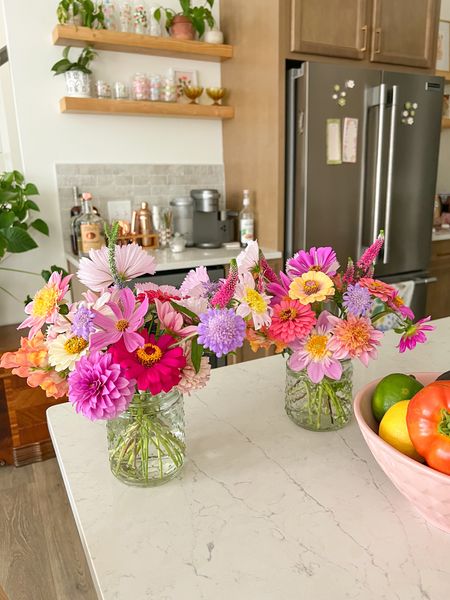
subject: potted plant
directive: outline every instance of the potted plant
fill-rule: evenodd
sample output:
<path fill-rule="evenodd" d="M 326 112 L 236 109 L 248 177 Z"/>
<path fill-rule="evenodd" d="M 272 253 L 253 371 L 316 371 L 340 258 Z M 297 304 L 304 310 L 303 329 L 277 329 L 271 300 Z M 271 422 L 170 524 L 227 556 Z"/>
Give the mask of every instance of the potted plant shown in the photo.
<path fill-rule="evenodd" d="M 181 8 L 181 12 L 176 12 L 170 8 L 159 8 L 155 11 L 154 15 L 158 23 L 161 19 L 163 11 L 166 19 L 166 30 L 170 33 L 171 37 L 182 40 L 194 40 L 197 32 L 199 39 L 204 35 L 206 23 L 212 28 L 215 23 L 211 10 L 214 4 L 214 0 L 206 0 L 202 6 L 192 6 L 192 0 L 179 0 Z"/>
<path fill-rule="evenodd" d="M 61 0 L 58 5 L 57 10 L 57 16 L 59 24 L 74 24 L 96 29 L 101 29 L 105 28 L 103 6 L 102 2 L 94 3 L 93 0 Z"/>
<path fill-rule="evenodd" d="M 69 54 L 71 47 L 66 47 L 63 52 L 63 58 L 54 64 L 51 70 L 53 71 L 55 76 L 63 74 L 65 75 L 67 95 L 77 97 L 90 97 L 91 83 L 91 76 L 92 72 L 89 67 L 90 64 L 97 54 L 91 47 L 84 48 L 78 57 L 77 61 L 73 62 L 69 59 Z"/>

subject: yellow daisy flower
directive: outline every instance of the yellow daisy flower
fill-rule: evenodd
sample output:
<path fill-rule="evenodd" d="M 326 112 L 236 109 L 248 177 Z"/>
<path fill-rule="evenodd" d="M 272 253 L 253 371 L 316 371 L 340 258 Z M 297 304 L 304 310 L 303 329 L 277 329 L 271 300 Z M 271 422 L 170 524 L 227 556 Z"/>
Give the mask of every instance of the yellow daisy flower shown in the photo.
<path fill-rule="evenodd" d="M 289 298 L 297 300 L 302 304 L 305 305 L 323 301 L 334 295 L 335 291 L 333 281 L 325 273 L 318 271 L 310 271 L 294 279 L 289 286 Z"/>

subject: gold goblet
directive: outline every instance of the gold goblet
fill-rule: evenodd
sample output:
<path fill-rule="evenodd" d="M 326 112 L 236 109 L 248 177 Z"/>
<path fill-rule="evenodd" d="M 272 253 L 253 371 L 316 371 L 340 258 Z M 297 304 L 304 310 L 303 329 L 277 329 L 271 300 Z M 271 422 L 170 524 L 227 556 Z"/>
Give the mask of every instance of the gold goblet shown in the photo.
<path fill-rule="evenodd" d="M 218 87 L 208 87 L 210 88 L 206 88 L 206 92 L 209 98 L 213 100 L 213 105 L 220 105 L 220 102 L 224 97 L 226 93 L 226 88 Z"/>
<path fill-rule="evenodd" d="M 184 86 L 183 91 L 185 96 L 189 99 L 191 104 L 197 104 L 197 100 L 202 94 L 204 89 L 203 87 L 195 86 Z"/>

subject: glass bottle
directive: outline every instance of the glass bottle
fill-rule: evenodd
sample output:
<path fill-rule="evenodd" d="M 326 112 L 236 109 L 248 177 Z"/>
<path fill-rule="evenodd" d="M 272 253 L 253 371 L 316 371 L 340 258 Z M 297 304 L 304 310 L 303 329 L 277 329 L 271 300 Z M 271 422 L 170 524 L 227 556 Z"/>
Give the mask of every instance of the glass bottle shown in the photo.
<path fill-rule="evenodd" d="M 74 204 L 71 208 L 70 213 L 70 230 L 71 248 L 74 255 L 78 255 L 78 249 L 77 236 L 74 224 L 76 219 L 81 213 L 81 201 L 80 203 L 81 196 L 78 192 L 78 187 L 74 185 L 72 189 L 73 195 Z"/>
<path fill-rule="evenodd" d="M 239 240 L 242 247 L 246 247 L 249 242 L 254 240 L 254 215 L 251 209 L 250 204 L 250 194 L 249 190 L 243 190 L 243 207 L 239 214 Z"/>
<path fill-rule="evenodd" d="M 99 249 L 105 245 L 104 220 L 94 212 L 92 204 L 92 195 L 89 193 L 83 193 L 82 198 L 82 214 L 77 217 L 74 223 L 77 237 L 78 247 L 78 256 L 89 256 L 90 249 Z"/>

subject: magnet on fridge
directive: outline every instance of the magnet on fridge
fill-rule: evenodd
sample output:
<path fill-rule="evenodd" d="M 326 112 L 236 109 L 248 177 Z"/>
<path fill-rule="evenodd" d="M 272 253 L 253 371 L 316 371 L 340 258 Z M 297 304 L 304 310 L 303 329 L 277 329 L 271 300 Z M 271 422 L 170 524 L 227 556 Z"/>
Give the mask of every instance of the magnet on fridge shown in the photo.
<path fill-rule="evenodd" d="M 353 89 L 355 87 L 355 83 L 354 80 L 347 80 L 345 83 L 345 87 L 347 87 L 349 89 Z"/>
<path fill-rule="evenodd" d="M 340 86 L 339 84 L 335 84 L 333 88 L 335 92 L 341 91 L 340 90 Z"/>
<path fill-rule="evenodd" d="M 413 109 L 417 109 L 418 108 L 418 104 L 419 103 L 416 102 L 412 103 L 412 107 Z"/>
<path fill-rule="evenodd" d="M 338 101 L 338 105 L 342 107 L 344 107 L 346 104 L 346 99 L 344 98 L 339 98 Z"/>
<path fill-rule="evenodd" d="M 405 101 L 405 108 L 409 110 L 409 109 L 413 107 L 412 106 L 411 102 L 407 101 L 406 103 Z"/>
<path fill-rule="evenodd" d="M 338 99 L 338 95 L 336 93 L 332 95 L 332 99 L 336 100 Z"/>
<path fill-rule="evenodd" d="M 342 143 L 343 147 L 342 154 L 342 163 L 357 163 L 357 146 L 358 124 L 358 118 L 351 118 L 345 117 L 343 124 L 343 139 Z"/>
<path fill-rule="evenodd" d="M 327 165 L 337 165 L 342 164 L 341 130 L 341 119 L 327 119 L 326 124 L 326 161 Z"/>

